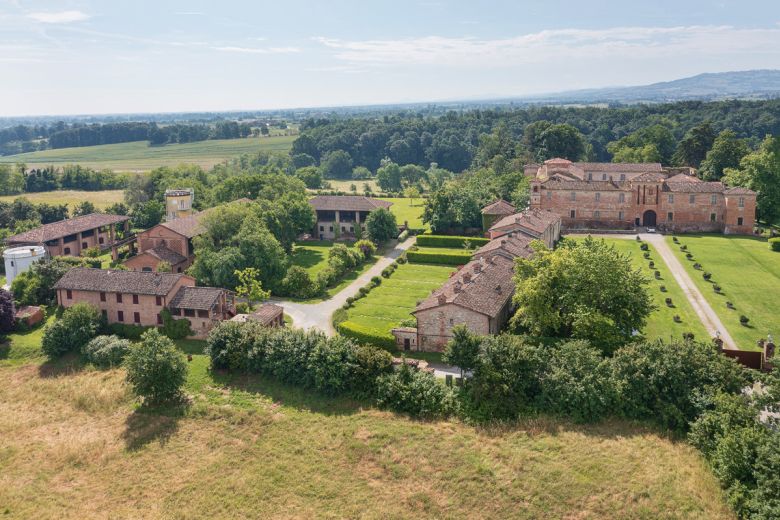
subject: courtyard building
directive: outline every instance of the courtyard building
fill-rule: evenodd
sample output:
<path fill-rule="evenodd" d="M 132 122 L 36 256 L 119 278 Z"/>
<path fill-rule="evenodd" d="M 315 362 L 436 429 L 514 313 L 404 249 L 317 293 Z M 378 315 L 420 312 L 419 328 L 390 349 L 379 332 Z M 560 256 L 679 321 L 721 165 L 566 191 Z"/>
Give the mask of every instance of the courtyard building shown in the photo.
<path fill-rule="evenodd" d="M 508 202 L 502 199 L 499 199 L 481 209 L 483 230 L 486 231 L 497 221 L 505 217 L 513 214 L 517 212 L 515 206 Z"/>
<path fill-rule="evenodd" d="M 756 192 L 742 188 L 730 188 L 719 182 L 707 182 L 699 179 L 688 170 L 666 169 L 658 163 L 577 163 L 557 158 L 546 161 L 541 165 L 526 165 L 525 174 L 531 176 L 531 208 L 554 212 L 562 218 L 563 228 L 567 230 L 594 230 L 601 229 L 632 230 L 636 227 L 650 227 L 669 232 L 711 232 L 745 234 L 752 233 L 755 222 Z"/>
<path fill-rule="evenodd" d="M 487 237 L 494 239 L 514 232 L 521 233 L 541 241 L 549 248 L 553 248 L 560 238 L 562 221 L 559 215 L 551 211 L 532 208 L 519 213 L 508 215 L 495 222 L 488 230 Z"/>
<path fill-rule="evenodd" d="M 54 285 L 58 304 L 66 308 L 79 303 L 91 304 L 99 309 L 107 323 L 119 323 L 146 327 L 163 325 L 162 309 L 167 309 L 175 319 L 187 319 L 193 332 L 193 337 L 204 338 L 218 322 L 232 318 L 235 314 L 234 298 L 231 292 L 221 288 L 205 287 L 196 287 L 194 278 L 180 273 L 161 273 L 137 271 L 109 270 L 86 268 L 72 268 Z"/>
<path fill-rule="evenodd" d="M 330 196 L 322 195 L 313 197 L 309 201 L 316 213 L 316 223 L 311 235 L 320 240 L 332 240 L 350 238 L 355 238 L 357 230 L 365 231 L 365 221 L 371 212 L 381 208 L 388 209 L 392 206 L 391 202 L 363 196 Z"/>
<path fill-rule="evenodd" d="M 42 245 L 49 256 L 80 256 L 85 249 L 97 247 L 101 250 L 111 249 L 117 241 L 118 231 L 125 232 L 130 218 L 126 216 L 97 213 L 90 214 L 42 225 L 28 231 L 11 236 L 6 239 L 6 243 L 9 247 L 30 246 Z"/>

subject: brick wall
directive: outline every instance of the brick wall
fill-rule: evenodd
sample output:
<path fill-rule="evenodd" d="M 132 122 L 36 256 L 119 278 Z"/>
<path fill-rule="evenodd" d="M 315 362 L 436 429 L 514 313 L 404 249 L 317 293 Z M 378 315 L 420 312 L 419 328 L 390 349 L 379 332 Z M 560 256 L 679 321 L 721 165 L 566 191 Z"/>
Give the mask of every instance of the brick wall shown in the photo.
<path fill-rule="evenodd" d="M 161 225 L 158 225 L 138 234 L 138 241 L 139 251 L 142 252 L 160 245 L 164 245 L 169 249 L 177 252 L 183 256 L 189 257 L 188 242 L 187 238 Z"/>

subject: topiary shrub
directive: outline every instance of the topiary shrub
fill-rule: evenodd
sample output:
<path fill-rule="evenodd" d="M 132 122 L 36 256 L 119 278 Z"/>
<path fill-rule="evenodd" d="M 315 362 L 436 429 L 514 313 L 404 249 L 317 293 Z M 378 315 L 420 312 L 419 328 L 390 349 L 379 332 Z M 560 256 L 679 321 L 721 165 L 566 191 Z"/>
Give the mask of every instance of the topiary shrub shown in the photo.
<path fill-rule="evenodd" d="M 681 317 L 678 315 L 674 315 L 673 320 L 676 323 L 681 323 Z"/>
<path fill-rule="evenodd" d="M 685 255 L 688 260 L 692 260 L 693 258 L 693 257 L 692 253 L 688 252 L 689 253 L 685 253 L 687 254 Z"/>
<path fill-rule="evenodd" d="M 667 289 L 665 285 L 661 285 L 660 287 L 660 291 L 663 292 L 667 292 Z"/>
<path fill-rule="evenodd" d="M 682 336 L 685 341 L 692 341 L 696 338 L 695 337 L 694 333 L 690 332 L 683 332 Z"/>
<path fill-rule="evenodd" d="M 644 243 L 643 242 L 640 246 L 640 249 L 643 251 L 649 251 L 649 247 L 648 244 Z"/>
<path fill-rule="evenodd" d="M 747 326 L 749 322 L 750 321 L 748 317 L 744 315 L 741 315 L 739 319 L 740 323 L 744 326 Z"/>
<path fill-rule="evenodd" d="M 673 306 L 672 299 L 673 298 L 668 297 L 664 299 L 667 306 L 671 307 Z"/>
<path fill-rule="evenodd" d="M 371 283 L 374 287 L 379 286 L 382 282 L 382 278 L 379 276 L 375 276 L 371 278 Z"/>
<path fill-rule="evenodd" d="M 82 354 L 87 362 L 101 368 L 109 368 L 119 366 L 122 362 L 129 351 L 131 344 L 130 340 L 122 339 L 115 335 L 102 335 L 94 338 L 82 348 Z"/>
<path fill-rule="evenodd" d="M 711 279 L 712 275 L 710 272 L 704 272 L 702 275 L 704 280 L 708 281 Z"/>
<path fill-rule="evenodd" d="M 380 407 L 389 409 L 399 413 L 404 413 L 416 418 L 428 418 L 445 417 L 453 413 L 456 409 L 456 402 L 453 391 L 437 380 L 433 374 L 413 369 L 404 363 L 397 372 L 380 376 L 376 381 L 376 401 Z"/>
<path fill-rule="evenodd" d="M 643 254 L 643 256 L 645 259 L 649 259 L 650 257 L 650 253 L 647 251 L 646 250 Z"/>
<path fill-rule="evenodd" d="M 654 261 L 650 261 L 649 264 L 648 263 L 650 269 L 654 269 L 655 267 Z"/>
<path fill-rule="evenodd" d="M 780 237 L 776 237 L 768 239 L 768 244 L 771 250 L 775 252 L 780 252 Z"/>
<path fill-rule="evenodd" d="M 141 343 L 131 348 L 126 358 L 127 380 L 135 394 L 143 399 L 144 403 L 158 404 L 174 400 L 179 397 L 186 378 L 187 366 L 183 355 L 175 346 L 171 340 L 163 335 L 156 329 L 151 329 L 143 334 Z"/>
<path fill-rule="evenodd" d="M 713 285 L 713 289 L 716 293 L 720 293 L 722 289 L 720 285 L 716 284 Z"/>
<path fill-rule="evenodd" d="M 734 310 L 735 308 L 732 302 L 730 301 L 726 301 L 725 303 L 727 308 Z"/>
<path fill-rule="evenodd" d="M 693 266 L 695 270 L 700 270 L 702 269 L 702 265 L 700 263 L 696 262 Z"/>

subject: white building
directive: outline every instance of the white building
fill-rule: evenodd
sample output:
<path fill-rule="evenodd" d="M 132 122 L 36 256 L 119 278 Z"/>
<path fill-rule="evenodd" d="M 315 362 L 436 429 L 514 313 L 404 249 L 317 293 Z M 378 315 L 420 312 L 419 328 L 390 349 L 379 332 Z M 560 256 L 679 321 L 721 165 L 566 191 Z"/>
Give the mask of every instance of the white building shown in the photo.
<path fill-rule="evenodd" d="M 24 246 L 9 248 L 3 251 L 3 256 L 5 265 L 6 283 L 9 287 L 15 277 L 29 269 L 32 263 L 39 261 L 45 257 L 45 248 L 41 245 L 32 245 L 30 246 Z"/>

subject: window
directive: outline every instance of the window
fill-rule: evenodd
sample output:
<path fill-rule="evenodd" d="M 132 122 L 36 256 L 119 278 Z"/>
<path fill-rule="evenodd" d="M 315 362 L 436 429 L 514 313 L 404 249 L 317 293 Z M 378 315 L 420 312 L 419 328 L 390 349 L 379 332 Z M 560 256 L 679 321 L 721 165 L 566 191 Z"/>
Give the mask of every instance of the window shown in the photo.
<path fill-rule="evenodd" d="M 605 173 L 603 174 L 602 175 L 602 180 L 607 180 L 607 174 Z"/>
<path fill-rule="evenodd" d="M 538 192 L 538 186 L 534 185 L 533 187 L 533 191 L 534 193 Z"/>
<path fill-rule="evenodd" d="M 160 296 L 156 296 L 155 298 L 155 302 L 157 306 L 162 306 L 162 297 Z"/>
<path fill-rule="evenodd" d="M 138 312 L 134 312 L 133 315 L 133 319 L 134 323 L 140 323 L 140 313 Z"/>
<path fill-rule="evenodd" d="M 117 321 L 122 322 L 124 321 L 124 316 L 123 311 L 119 310 L 121 311 L 117 311 Z"/>
<path fill-rule="evenodd" d="M 162 325 L 163 323 L 162 315 L 159 313 L 158 312 L 156 319 L 156 321 L 158 325 Z"/>
<path fill-rule="evenodd" d="M 66 298 L 68 299 L 72 299 L 72 291 L 70 290 L 66 290 Z"/>
<path fill-rule="evenodd" d="M 108 317 L 108 315 L 107 310 L 103 309 L 102 311 L 101 309 L 101 315 L 104 321 L 107 321 Z"/>
<path fill-rule="evenodd" d="M 624 203 L 625 201 L 625 193 L 620 193 L 619 196 L 619 201 L 620 203 Z"/>
<path fill-rule="evenodd" d="M 620 220 L 624 220 L 624 212 L 622 211 L 621 210 L 618 214 L 618 219 Z"/>
<path fill-rule="evenodd" d="M 600 192 L 596 192 L 595 195 L 595 200 L 596 202 L 600 201 Z"/>
<path fill-rule="evenodd" d="M 673 202 L 674 204 L 674 196 L 673 194 L 669 194 L 668 197 L 668 203 L 672 204 Z"/>
<path fill-rule="evenodd" d="M 594 211 L 593 215 L 594 219 L 599 219 L 600 217 L 600 211 Z"/>
<path fill-rule="evenodd" d="M 139 302 L 139 298 L 137 294 L 133 294 L 132 297 L 132 302 L 137 305 Z"/>
<path fill-rule="evenodd" d="M 106 293 L 104 292 L 100 292 L 100 301 L 102 302 L 106 302 Z"/>
<path fill-rule="evenodd" d="M 625 181 L 626 179 L 626 175 L 624 174 L 620 174 L 620 181 Z"/>
<path fill-rule="evenodd" d="M 198 310 L 197 312 L 197 316 L 203 318 L 207 318 L 209 317 L 209 313 L 208 310 Z"/>
<path fill-rule="evenodd" d="M 350 232 L 354 232 L 354 226 L 350 226 Z"/>
<path fill-rule="evenodd" d="M 689 197 L 689 203 L 691 204 L 695 204 L 695 196 L 694 194 L 690 194 Z"/>
<path fill-rule="evenodd" d="M 195 315 L 195 311 L 192 309 L 184 309 L 184 316 L 189 317 L 194 317 Z"/>
<path fill-rule="evenodd" d="M 98 243 L 101 244 L 105 243 L 104 242 L 104 237 L 99 237 L 98 239 Z"/>
<path fill-rule="evenodd" d="M 89 247 L 88 246 L 87 242 L 82 242 L 81 247 L 83 248 L 81 249 L 85 249 Z"/>
<path fill-rule="evenodd" d="M 588 180 L 591 181 L 593 180 L 592 173 L 588 173 Z"/>
<path fill-rule="evenodd" d="M 332 232 L 333 232 L 333 226 L 329 226 L 329 231 Z"/>
<path fill-rule="evenodd" d="M 713 194 L 712 196 L 711 194 L 711 203 L 712 205 L 716 205 L 717 203 L 717 195 Z"/>
<path fill-rule="evenodd" d="M 574 209 L 570 210 L 570 218 L 574 219 L 576 216 L 576 210 L 572 210 Z"/>
<path fill-rule="evenodd" d="M 671 222 L 672 220 L 673 222 L 673 212 L 668 212 L 667 215 L 667 221 Z"/>
<path fill-rule="evenodd" d="M 712 222 L 716 222 L 717 218 L 717 217 L 716 213 L 711 213 L 710 216 L 710 221 Z"/>
<path fill-rule="evenodd" d="M 738 226 L 742 226 L 744 222 L 744 221 L 743 217 L 738 217 L 737 220 L 737 224 Z"/>
<path fill-rule="evenodd" d="M 64 249 L 64 253 L 65 255 L 69 255 L 71 252 L 70 248 L 69 247 L 65 247 Z"/>
<path fill-rule="evenodd" d="M 182 267 L 178 267 L 177 269 L 177 273 L 181 273 L 182 271 Z"/>
<path fill-rule="evenodd" d="M 570 200 L 575 201 L 576 199 L 576 192 L 571 192 L 570 195 Z"/>
<path fill-rule="evenodd" d="M 142 267 L 142 272 L 152 272 L 152 268 L 147 266 L 148 267 Z"/>
<path fill-rule="evenodd" d="M 324 226 L 319 226 L 319 230 L 322 232 L 324 232 Z"/>
<path fill-rule="evenodd" d="M 116 301 L 117 303 L 121 303 L 123 302 L 122 295 L 121 293 L 116 293 Z"/>
<path fill-rule="evenodd" d="M 551 190 L 547 190 L 546 195 L 548 200 L 552 198 L 552 192 Z"/>
<path fill-rule="evenodd" d="M 739 197 L 738 202 L 738 207 L 743 208 L 744 206 L 744 201 L 745 201 L 744 197 Z"/>
<path fill-rule="evenodd" d="M 170 309 L 170 311 L 173 316 L 180 316 L 181 314 L 181 310 L 177 308 L 174 308 Z"/>

